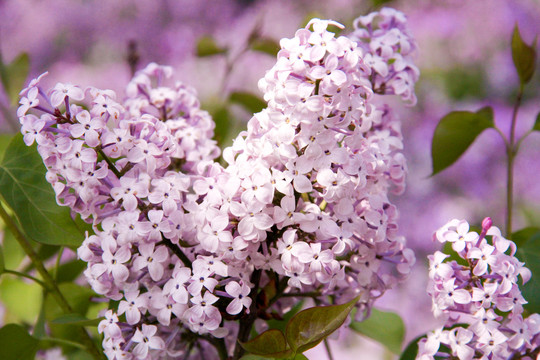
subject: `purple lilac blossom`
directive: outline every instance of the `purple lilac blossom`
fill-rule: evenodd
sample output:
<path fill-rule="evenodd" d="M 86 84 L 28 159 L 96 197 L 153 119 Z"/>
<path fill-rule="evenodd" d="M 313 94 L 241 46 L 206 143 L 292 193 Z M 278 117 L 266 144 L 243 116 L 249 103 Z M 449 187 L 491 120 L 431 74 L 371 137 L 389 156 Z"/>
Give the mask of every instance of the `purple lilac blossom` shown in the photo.
<path fill-rule="evenodd" d="M 373 93 L 385 96 L 384 88 L 414 102 L 412 87 L 417 75 L 413 64 L 388 70 L 387 77 L 371 81 L 375 69 L 363 59 L 383 51 L 385 60 L 397 56 L 405 60 L 415 44 L 406 31 L 404 15 L 389 8 L 359 21 L 370 29 L 373 17 L 383 24 L 376 32 L 349 39 L 326 30 L 330 26 L 343 27 L 337 22 L 313 19 L 291 39 L 282 39 L 276 65 L 258 82 L 269 106 L 250 120 L 247 128 L 223 154 L 227 168 L 213 161 L 220 153 L 211 137 L 214 125 L 207 113 L 201 110 L 195 92 L 178 81 L 167 87 L 173 68 L 151 64 L 136 74 L 126 89 L 127 99 L 119 104 L 114 91 L 59 83 L 45 94 L 37 79 L 21 92 L 20 119 L 26 145 L 36 142 L 48 169 L 47 178 L 55 190 L 59 204 L 68 206 L 94 225 L 94 235 L 89 235 L 77 253 L 88 265 L 85 275 L 96 293 L 120 302 L 117 312 L 109 310 L 98 328 L 104 335 L 103 346 L 108 357 L 156 358 L 165 355 L 172 357 L 190 355 L 182 344 L 182 334 L 189 332 L 221 338 L 233 349 L 235 322 L 257 309 L 252 291 L 271 284 L 273 271 L 288 297 L 276 301 L 271 308 L 281 312 L 292 304 L 295 293 L 314 292 L 321 303 L 328 303 L 328 294 L 339 304 L 360 295 L 358 317 L 368 316 L 372 302 L 407 274 L 415 259 L 412 251 L 404 247 L 404 238 L 397 234 L 397 212 L 386 196 L 389 190 L 402 193 L 406 169 L 399 124 L 389 107 Z M 413 68 L 399 91 L 391 81 Z M 393 36 L 380 47 L 387 31 Z M 72 101 L 88 103 L 88 111 Z M 374 42 L 374 46 L 358 46 L 365 42 Z M 28 110 L 43 112 L 39 118 Z M 117 318 L 125 313 L 127 324 Z"/>
<path fill-rule="evenodd" d="M 498 228 L 493 226 L 491 218 L 484 218 L 480 234 L 470 230 L 468 221 L 453 219 L 435 232 L 433 239 L 442 243 L 450 242 L 454 251 L 463 261 L 447 260 L 451 255 L 437 251 L 428 257 L 430 262 L 428 292 L 432 298 L 432 310 L 435 316 L 444 320 L 444 326 L 436 330 L 420 341 L 417 359 L 428 360 L 444 354 L 444 347 L 448 348 L 449 353 L 461 360 L 482 359 L 501 360 L 511 358 L 536 359 L 540 349 L 540 314 L 523 315 L 523 304 L 527 303 L 520 292 L 519 283 L 523 284 L 530 280 L 531 272 L 515 256 L 516 246 L 513 242 L 504 238 Z"/>

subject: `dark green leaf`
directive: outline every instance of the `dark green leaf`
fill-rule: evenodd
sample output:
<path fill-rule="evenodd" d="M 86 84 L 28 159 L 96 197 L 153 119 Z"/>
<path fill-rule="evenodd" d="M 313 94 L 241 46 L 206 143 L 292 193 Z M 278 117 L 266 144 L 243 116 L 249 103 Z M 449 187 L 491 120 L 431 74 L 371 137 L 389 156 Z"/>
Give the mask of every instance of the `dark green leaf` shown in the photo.
<path fill-rule="evenodd" d="M 286 333 L 286 339 L 294 353 L 301 353 L 315 346 L 325 338 L 340 327 L 344 322 L 352 309 L 353 309 L 359 298 L 359 296 L 349 302 L 341 305 L 336 305 L 320 307 L 315 307 L 304 310 L 295 315 L 291 320 L 287 326 Z"/>
<path fill-rule="evenodd" d="M 540 233 L 540 228 L 534 227 L 529 227 L 522 229 L 515 232 L 511 235 L 510 239 L 515 243 L 519 250 L 527 241 L 537 234 Z"/>
<path fill-rule="evenodd" d="M 370 317 L 362 322 L 352 322 L 350 327 L 361 334 L 377 341 L 382 344 L 392 352 L 396 354 L 400 353 L 405 334 L 405 327 L 403 321 L 397 313 L 381 311 L 373 308 Z"/>
<path fill-rule="evenodd" d="M 291 355 L 291 351 L 287 346 L 287 341 L 284 334 L 280 331 L 275 329 L 271 329 L 266 331 L 249 341 L 244 343 L 240 343 L 243 348 L 248 352 L 252 354 L 259 355 L 271 358 L 283 358 Z"/>
<path fill-rule="evenodd" d="M 91 319 L 87 319 L 86 317 L 76 313 L 72 313 L 70 314 L 66 314 L 56 318 L 51 321 L 52 324 L 74 325 L 85 326 L 96 326 L 100 323 L 103 318 Z"/>
<path fill-rule="evenodd" d="M 412 340 L 405 349 L 401 355 L 399 359 L 400 360 L 415 360 L 418 352 L 418 343 L 422 338 L 426 337 L 426 334 L 419 336 Z"/>
<path fill-rule="evenodd" d="M 518 25 L 516 24 L 513 32 L 511 45 L 512 49 L 512 58 L 520 80 L 521 85 L 528 83 L 534 74 L 536 63 L 536 51 L 535 47 L 536 39 L 531 46 L 527 45 L 522 38 L 519 31 Z"/>
<path fill-rule="evenodd" d="M 18 134 L 10 143 L 0 167 L 0 193 L 15 213 L 27 235 L 36 241 L 44 244 L 55 245 L 78 246 L 84 240 L 84 230 L 90 229 L 89 225 L 72 219 L 69 208 L 57 206 L 54 192 L 45 179 L 45 168 L 39 155 L 34 147 L 27 147 L 22 140 L 22 135 Z"/>
<path fill-rule="evenodd" d="M 443 117 L 437 126 L 433 137 L 431 150 L 433 167 L 432 176 L 453 164 L 468 148 L 474 141 L 479 134 L 486 129 L 494 126 L 493 117 L 493 110 L 489 107 L 485 107 L 476 112 L 458 111 L 452 112 Z"/>
<path fill-rule="evenodd" d="M 33 360 L 38 349 L 39 341 L 28 334 L 28 333 L 22 326 L 15 324 L 8 324 L 0 329 L 0 359 L 5 360 Z"/>
<path fill-rule="evenodd" d="M 281 48 L 279 44 L 280 43 L 278 43 L 272 39 L 266 38 L 258 38 L 253 40 L 251 44 L 251 48 L 252 50 L 264 53 L 275 57 Z"/>
<path fill-rule="evenodd" d="M 530 313 L 540 313 L 540 297 L 537 295 L 540 294 L 540 233 L 535 233 L 532 237 L 518 248 L 516 255 L 521 261 L 525 262 L 525 266 L 530 269 L 532 276 L 530 280 L 521 287 L 522 296 L 529 302 L 523 306 Z"/>
<path fill-rule="evenodd" d="M 86 269 L 87 265 L 86 263 L 80 260 L 75 260 L 62 264 L 59 266 L 57 275 L 56 279 L 57 283 L 68 282 L 72 282 Z"/>
<path fill-rule="evenodd" d="M 226 48 L 219 47 L 215 41 L 211 36 L 203 36 L 198 40 L 196 50 L 196 56 L 203 57 L 210 56 L 224 53 L 228 52 Z"/>
<path fill-rule="evenodd" d="M 536 119 L 534 125 L 532 129 L 534 131 L 540 131 L 540 112 L 539 112 L 536 117 Z"/>
<path fill-rule="evenodd" d="M 5 65 L 0 65 L 0 75 L 3 86 L 13 106 L 14 105 L 18 104 L 19 98 L 19 93 L 22 89 L 28 75 L 30 62 L 28 54 L 22 53 L 9 64 Z"/>
<path fill-rule="evenodd" d="M 266 108 L 267 104 L 264 100 L 253 94 L 248 92 L 232 92 L 229 98 L 229 102 L 238 104 L 242 106 L 251 113 L 257 113 L 261 111 Z"/>
<path fill-rule="evenodd" d="M 33 282 L 31 283 L 25 282 L 18 278 L 4 276 L 0 285 L 0 298 L 13 320 L 21 320 L 30 323 L 34 323 L 36 320 L 40 311 L 42 299 L 42 290 L 41 286 Z"/>

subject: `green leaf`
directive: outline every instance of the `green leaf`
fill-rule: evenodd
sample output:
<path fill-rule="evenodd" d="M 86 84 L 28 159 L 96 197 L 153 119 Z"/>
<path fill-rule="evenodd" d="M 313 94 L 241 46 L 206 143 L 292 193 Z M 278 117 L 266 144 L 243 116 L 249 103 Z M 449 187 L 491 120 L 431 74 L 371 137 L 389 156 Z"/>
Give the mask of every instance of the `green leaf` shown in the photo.
<path fill-rule="evenodd" d="M 287 325 L 290 320 L 295 315 L 301 310 L 304 304 L 304 301 L 299 301 L 293 306 L 291 310 L 284 314 L 282 320 L 272 319 L 268 320 L 267 323 L 269 329 L 277 329 L 282 331 L 285 332 L 286 330 Z"/>
<path fill-rule="evenodd" d="M 532 129 L 534 131 L 540 131 L 540 112 L 539 112 L 536 117 L 536 119 L 534 125 Z"/>
<path fill-rule="evenodd" d="M 538 233 L 540 233 L 540 228 L 534 227 L 529 227 L 522 229 L 515 232 L 511 235 L 510 239 L 515 243 L 519 250 L 526 242 Z"/>
<path fill-rule="evenodd" d="M 5 266 L 8 269 L 17 269 L 23 259 L 26 255 L 24 251 L 19 244 L 9 229 L 5 228 L 3 230 L 3 246 Z"/>
<path fill-rule="evenodd" d="M 38 242 L 51 245 L 63 245 L 75 247 L 81 244 L 84 238 L 84 230 L 89 230 L 90 226 L 80 221 L 74 221 L 71 216 L 69 208 L 57 206 L 54 192 L 45 179 L 45 168 L 41 158 L 34 147 L 27 147 L 22 140 L 22 135 L 18 134 L 11 142 L 6 151 L 5 156 L 0 166 L 0 193 L 15 213 L 24 230 L 29 237 Z"/>
<path fill-rule="evenodd" d="M 369 318 L 361 322 L 356 321 L 351 323 L 350 327 L 361 334 L 379 342 L 395 354 L 400 354 L 405 334 L 405 328 L 404 323 L 400 316 L 395 313 L 372 309 L 372 312 Z"/>
<path fill-rule="evenodd" d="M 0 297 L 9 314 L 13 320 L 19 320 L 34 324 L 40 311 L 42 296 L 42 288 L 37 283 L 28 283 L 18 278 L 7 277 L 3 277 L 0 287 Z"/>
<path fill-rule="evenodd" d="M 286 339 L 294 353 L 302 353 L 307 350 L 314 347 L 343 324 L 350 312 L 358 301 L 359 297 L 356 298 L 347 303 L 340 305 L 335 305 L 320 307 L 315 307 L 304 310 L 295 315 L 288 324 L 286 330 Z"/>
<path fill-rule="evenodd" d="M 240 342 L 241 346 L 249 353 L 271 358 L 284 358 L 291 355 L 291 351 L 287 345 L 287 341 L 284 334 L 280 330 L 272 329 L 266 331 L 249 341 L 244 343 Z"/>
<path fill-rule="evenodd" d="M 246 354 L 239 359 L 242 360 L 266 360 L 269 358 L 260 355 L 250 354 Z"/>
<path fill-rule="evenodd" d="M 521 287 L 522 296 L 529 302 L 523 306 L 530 313 L 540 313 L 540 297 L 537 295 L 540 294 L 540 233 L 537 232 L 533 235 L 523 244 L 518 249 L 516 255 L 521 261 L 525 262 L 525 266 L 531 271 L 532 275 L 531 279 Z"/>
<path fill-rule="evenodd" d="M 11 141 L 15 136 L 16 135 L 10 134 L 0 134 L 0 161 L 3 160 L 5 152 L 9 145 L 9 144 Z"/>
<path fill-rule="evenodd" d="M 2 274 L 3 273 L 5 269 L 5 265 L 3 253 L 2 247 L 0 245 L 0 274 Z"/>
<path fill-rule="evenodd" d="M 45 313 L 52 337 L 68 340 L 76 342 L 81 342 L 80 333 L 77 329 L 79 328 L 79 324 L 63 323 L 54 323 L 53 320 L 62 319 L 65 314 L 51 295 L 48 295 L 45 301 L 46 310 Z M 90 298 L 96 294 L 91 289 L 72 283 L 62 283 L 58 285 L 60 291 L 64 296 L 75 314 L 79 314 L 80 317 L 86 316 L 90 305 Z M 69 351 L 73 351 L 73 348 L 69 346 L 64 346 L 62 347 Z"/>
<path fill-rule="evenodd" d="M 491 107 L 485 107 L 475 113 L 466 111 L 457 111 L 449 113 L 441 119 L 435 130 L 432 142 L 432 147 L 431 149 L 433 168 L 432 176 L 452 165 L 468 148 L 474 141 L 478 135 L 488 128 L 494 127 L 493 116 L 493 111 Z"/>
<path fill-rule="evenodd" d="M 80 260 L 75 260 L 59 265 L 58 272 L 56 278 L 57 283 L 68 282 L 72 282 L 86 269 L 87 265 L 86 263 Z"/>
<path fill-rule="evenodd" d="M 72 313 L 70 314 L 66 314 L 56 318 L 51 321 L 51 324 L 74 325 L 85 326 L 97 326 L 104 318 L 88 319 L 86 317 L 76 313 Z"/>
<path fill-rule="evenodd" d="M 39 339 L 45 336 L 46 336 L 46 329 L 45 327 L 46 323 L 45 310 L 46 312 L 45 299 L 46 294 L 45 291 L 42 291 L 41 302 L 41 308 L 37 319 L 34 327 L 32 335 L 36 338 Z"/>
<path fill-rule="evenodd" d="M 212 55 L 222 54 L 227 52 L 226 48 L 219 47 L 215 41 L 211 36 L 202 36 L 198 41 L 196 47 L 196 55 L 199 57 L 214 56 Z"/>
<path fill-rule="evenodd" d="M 410 342 L 401 355 L 399 359 L 400 360 L 415 360 L 418 352 L 418 343 L 422 338 L 426 337 L 426 334 L 417 337 Z"/>
<path fill-rule="evenodd" d="M 278 52 L 279 52 L 281 48 L 279 44 L 275 40 L 267 38 L 258 38 L 254 39 L 250 46 L 253 51 L 255 51 L 265 53 L 271 56 L 276 56 Z"/>
<path fill-rule="evenodd" d="M 535 47 L 536 41 L 536 37 L 531 47 L 527 45 L 523 40 L 520 34 L 517 22 L 513 31 L 511 44 L 512 50 L 512 58 L 522 86 L 530 81 L 534 73 L 536 64 L 536 51 Z"/>
<path fill-rule="evenodd" d="M 28 333 L 22 326 L 15 324 L 8 324 L 0 329 L 0 359 L 5 360 L 33 360 L 38 349 L 39 341 L 28 334 Z"/>
<path fill-rule="evenodd" d="M 249 112 L 254 114 L 259 112 L 266 108 L 267 104 L 264 100 L 257 96 L 251 93 L 247 92 L 232 92 L 229 98 L 229 102 L 238 104 L 242 106 Z"/>
<path fill-rule="evenodd" d="M 14 59 L 11 63 L 6 65 L 0 63 L 0 77 L 4 88 L 13 106 L 14 105 L 18 104 L 19 98 L 19 93 L 22 89 L 28 75 L 30 62 L 28 54 L 22 53 Z"/>

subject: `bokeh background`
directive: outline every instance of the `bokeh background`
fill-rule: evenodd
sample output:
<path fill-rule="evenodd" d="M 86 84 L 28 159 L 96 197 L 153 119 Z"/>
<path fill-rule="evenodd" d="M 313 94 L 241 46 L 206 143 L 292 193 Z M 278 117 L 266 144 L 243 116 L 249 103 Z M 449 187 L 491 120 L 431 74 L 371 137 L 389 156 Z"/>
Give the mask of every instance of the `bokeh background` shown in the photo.
<path fill-rule="evenodd" d="M 504 143 L 494 129 L 483 133 L 461 159 L 450 168 L 432 177 L 430 151 L 433 132 L 439 120 L 451 110 L 476 110 L 488 105 L 494 108 L 496 125 L 505 133 L 509 133 L 511 115 L 519 83 L 511 58 L 510 41 L 514 25 L 518 24 L 523 38 L 530 44 L 540 32 L 540 0 L 434 0 L 402 1 L 367 0 L 128 0 L 0 0 L 0 57 L 6 65 L 24 53 L 28 54 L 30 65 L 29 79 L 49 70 L 46 84 L 53 86 L 57 82 L 112 89 L 121 95 L 134 70 L 153 62 L 174 66 L 176 78 L 196 88 L 204 108 L 212 113 L 218 123 L 216 131 L 220 145 L 226 145 L 247 122 L 251 114 L 229 96 L 236 92 L 248 92 L 260 97 L 257 82 L 274 63 L 275 56 L 270 55 L 281 37 L 290 37 L 312 17 L 338 20 L 350 29 L 354 18 L 384 6 L 396 7 L 407 15 L 411 32 L 418 41 L 417 63 L 422 73 L 416 88 L 418 103 L 413 107 L 407 107 L 396 100 L 396 108 L 401 118 L 409 172 L 406 193 L 393 199 L 401 213 L 400 229 L 417 255 L 417 263 L 408 281 L 388 293 L 376 304 L 378 308 L 399 312 L 407 327 L 406 342 L 436 326 L 437 322 L 432 316 L 430 300 L 425 292 L 427 277 L 426 256 L 439 247 L 432 240 L 432 232 L 452 218 L 468 219 L 470 223 L 479 224 L 484 216 L 491 216 L 497 226 L 504 228 L 506 175 Z M 516 162 L 514 229 L 540 225 L 540 133 L 533 133 L 524 141 Z M 335 359 L 393 359 L 392 355 L 377 344 L 343 330 L 330 344 Z M 540 109 L 540 76 L 538 72 L 526 89 L 517 124 L 518 137 L 531 128 Z M 7 96 L 5 89 L 0 88 L 0 131 L 7 134 L 18 131 L 14 105 Z M 0 324 L 14 318 L 0 282 L 0 310 Z M 213 42 L 220 54 L 200 57 L 201 46 Z M 320 346 L 307 354 L 311 359 L 325 358 L 324 349 Z"/>

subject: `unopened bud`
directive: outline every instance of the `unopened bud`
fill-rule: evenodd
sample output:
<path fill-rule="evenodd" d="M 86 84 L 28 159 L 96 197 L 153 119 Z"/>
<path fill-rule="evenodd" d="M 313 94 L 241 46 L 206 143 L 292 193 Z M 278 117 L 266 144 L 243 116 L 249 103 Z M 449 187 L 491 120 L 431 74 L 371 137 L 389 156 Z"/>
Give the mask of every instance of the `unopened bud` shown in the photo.
<path fill-rule="evenodd" d="M 490 217 L 486 217 L 482 222 L 482 228 L 483 232 L 485 232 L 491 227 L 493 223 L 491 218 Z"/>

